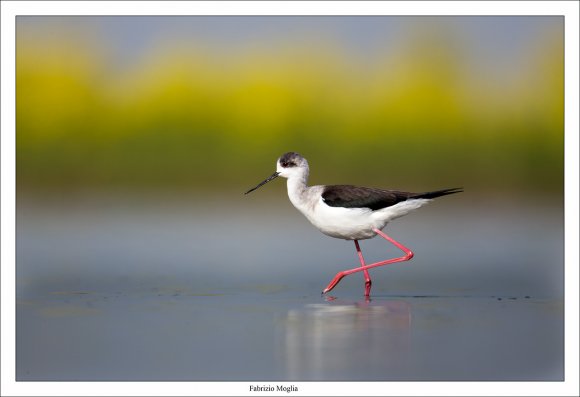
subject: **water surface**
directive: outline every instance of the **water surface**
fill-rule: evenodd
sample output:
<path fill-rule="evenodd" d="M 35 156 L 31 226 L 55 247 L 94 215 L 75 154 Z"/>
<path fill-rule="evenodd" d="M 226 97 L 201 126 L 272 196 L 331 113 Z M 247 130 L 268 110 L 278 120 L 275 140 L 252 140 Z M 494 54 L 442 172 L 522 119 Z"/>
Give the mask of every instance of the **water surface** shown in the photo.
<path fill-rule="evenodd" d="M 345 278 L 327 298 L 319 294 L 337 271 L 358 265 L 353 243 L 322 236 L 284 201 L 277 207 L 258 201 L 240 210 L 217 200 L 193 203 L 176 200 L 124 200 L 106 198 L 86 200 L 19 203 L 17 218 L 17 380 L 125 380 L 262 381 L 467 380 L 561 380 L 563 376 L 563 234 L 561 209 L 555 206 L 513 206 L 484 203 L 461 207 L 441 201 L 393 223 L 385 231 L 412 248 L 416 256 L 411 262 L 370 270 L 374 281 L 371 301 L 363 299 L 363 277 L 357 274 Z M 360 243 L 368 261 L 399 255 L 396 249 L 377 238 Z"/>

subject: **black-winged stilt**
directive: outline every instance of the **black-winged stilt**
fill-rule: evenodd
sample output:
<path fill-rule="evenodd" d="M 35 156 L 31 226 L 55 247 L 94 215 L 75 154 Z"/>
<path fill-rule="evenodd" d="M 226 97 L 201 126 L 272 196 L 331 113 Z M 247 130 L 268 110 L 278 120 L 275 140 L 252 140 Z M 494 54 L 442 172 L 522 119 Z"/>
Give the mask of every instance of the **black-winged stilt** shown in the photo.
<path fill-rule="evenodd" d="M 455 188 L 419 193 L 406 192 L 348 185 L 328 185 L 308 186 L 309 167 L 307 160 L 298 153 L 289 152 L 282 155 L 277 161 L 277 171 L 259 184 L 245 193 L 249 193 L 280 176 L 287 178 L 288 195 L 291 202 L 311 223 L 323 233 L 332 237 L 354 241 L 361 266 L 351 269 L 339 272 L 322 292 L 326 293 L 333 289 L 343 277 L 360 271 L 364 272 L 365 282 L 365 296 L 370 296 L 372 282 L 368 270 L 383 265 L 410 260 L 414 255 L 411 250 L 381 231 L 388 222 L 419 208 L 437 197 L 462 192 L 463 188 Z M 404 256 L 369 264 L 365 263 L 358 240 L 374 238 L 377 234 L 393 244 L 404 252 Z"/>

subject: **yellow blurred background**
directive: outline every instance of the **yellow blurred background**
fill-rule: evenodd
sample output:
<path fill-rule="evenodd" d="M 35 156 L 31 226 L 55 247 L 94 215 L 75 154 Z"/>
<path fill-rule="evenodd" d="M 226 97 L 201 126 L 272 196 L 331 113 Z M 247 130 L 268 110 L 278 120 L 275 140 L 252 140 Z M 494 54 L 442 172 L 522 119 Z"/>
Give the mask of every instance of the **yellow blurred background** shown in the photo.
<path fill-rule="evenodd" d="M 19 192 L 90 189 L 150 189 L 180 191 L 244 191 L 273 172 L 277 157 L 285 151 L 300 151 L 311 163 L 311 183 L 348 183 L 417 191 L 460 186 L 475 192 L 561 196 L 563 189 L 564 92 L 563 67 L 563 17 L 100 17 L 17 17 L 17 187 Z"/>

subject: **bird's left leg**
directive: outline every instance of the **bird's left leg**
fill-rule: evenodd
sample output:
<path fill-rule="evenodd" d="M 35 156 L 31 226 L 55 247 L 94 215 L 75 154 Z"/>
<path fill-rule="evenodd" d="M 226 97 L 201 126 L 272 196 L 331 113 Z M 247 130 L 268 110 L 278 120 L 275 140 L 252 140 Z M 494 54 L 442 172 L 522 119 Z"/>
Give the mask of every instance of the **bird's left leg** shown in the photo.
<path fill-rule="evenodd" d="M 359 271 L 363 271 L 365 280 L 365 296 L 368 297 L 370 296 L 372 281 L 368 272 L 361 249 L 360 248 L 358 240 L 355 239 L 354 241 L 358 257 L 361 265 L 360 268 L 355 268 Z M 347 275 L 350 274 L 348 270 L 343 272 L 339 272 L 322 293 L 328 292 L 335 287 L 342 278 Z"/>
<path fill-rule="evenodd" d="M 377 234 L 394 245 L 405 253 L 403 257 L 394 258 L 374 263 L 369 265 L 363 264 L 362 253 L 361 253 L 357 242 L 357 251 L 361 260 L 361 267 L 339 272 L 323 291 L 323 294 L 328 292 L 334 288 L 340 281 L 344 277 L 351 274 L 362 271 L 365 272 L 365 280 L 370 281 L 370 277 L 367 279 L 368 269 L 393 263 L 411 260 L 414 255 L 411 250 L 382 232 L 378 229 L 373 229 Z M 368 296 L 367 291 L 370 295 L 370 282 L 368 288 L 365 284 L 365 295 Z"/>
<path fill-rule="evenodd" d="M 354 240 L 355 245 L 359 260 L 363 269 L 365 280 L 365 296 L 369 298 L 370 294 L 372 283 L 370 276 L 367 269 L 365 268 L 366 266 L 362 252 L 359 245 L 358 240 Z"/>

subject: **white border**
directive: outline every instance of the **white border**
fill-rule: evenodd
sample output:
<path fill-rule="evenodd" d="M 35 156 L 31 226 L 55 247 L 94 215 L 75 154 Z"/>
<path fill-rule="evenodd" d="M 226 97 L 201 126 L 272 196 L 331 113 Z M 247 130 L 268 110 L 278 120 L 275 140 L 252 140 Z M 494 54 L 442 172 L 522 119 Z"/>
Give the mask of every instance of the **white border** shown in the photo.
<path fill-rule="evenodd" d="M 578 372 L 578 262 L 578 210 L 579 196 L 578 191 L 579 103 L 578 86 L 579 32 L 578 27 L 579 3 L 575 1 L 395 1 L 391 2 L 377 1 L 252 1 L 197 2 L 181 1 L 154 2 L 122 1 L 69 2 L 65 1 L 1 2 L 2 67 L 1 72 L 2 101 L 1 138 L 1 177 L 2 189 L 1 212 L 2 352 L 1 395 L 86 396 L 108 395 L 177 396 L 194 395 L 221 396 L 249 395 L 249 384 L 278 384 L 273 382 L 158 382 L 15 382 L 15 348 L 14 344 L 15 288 L 15 95 L 15 16 L 22 15 L 304 15 L 565 15 L 566 86 L 565 155 L 566 179 L 565 205 L 566 315 L 566 382 L 342 382 L 338 383 L 316 382 L 284 382 L 280 384 L 297 386 L 299 390 L 290 395 L 393 395 L 408 396 L 412 395 L 455 396 L 500 395 L 511 396 L 520 395 L 539 396 L 550 395 L 573 396 L 579 393 Z M 272 395 L 267 393 L 252 393 L 258 395 Z M 287 395 L 283 391 L 273 395 Z"/>
<path fill-rule="evenodd" d="M 578 5 L 569 4 L 575 1 L 406 1 L 310 1 L 301 1 L 113 1 L 48 1 L 2 2 L 2 8 L 9 16 L 22 15 L 561 15 L 572 16 Z"/>

